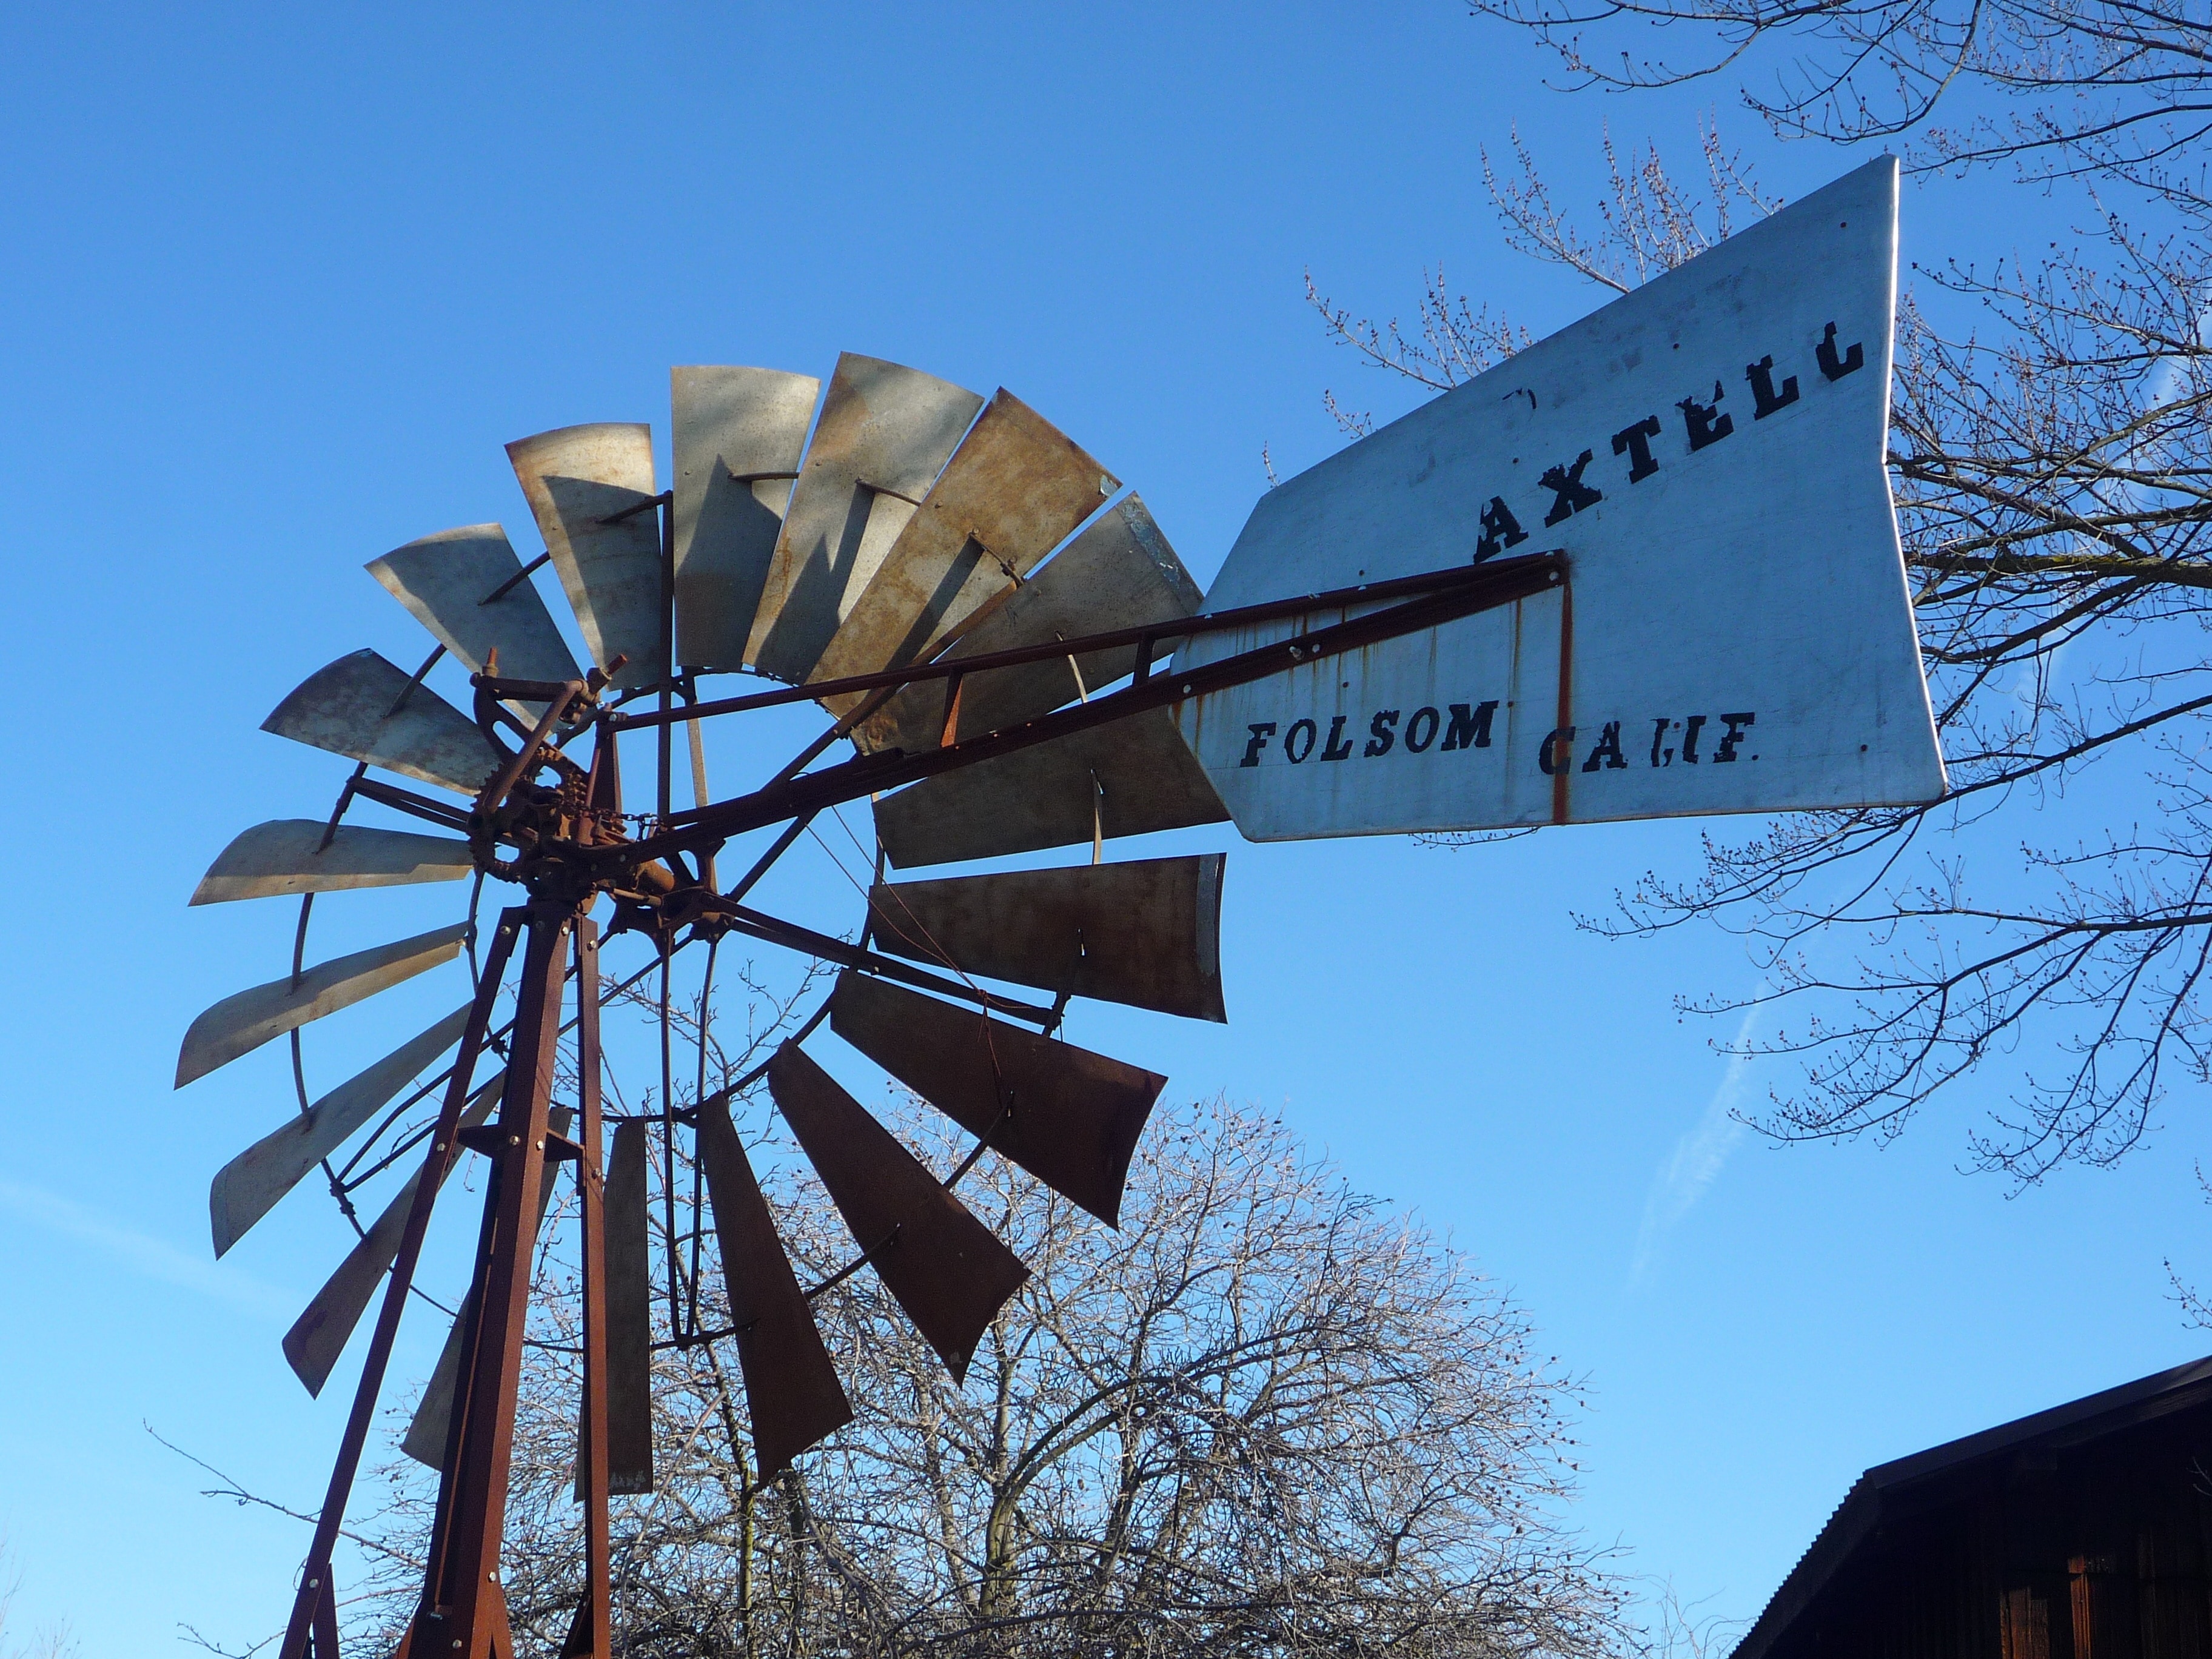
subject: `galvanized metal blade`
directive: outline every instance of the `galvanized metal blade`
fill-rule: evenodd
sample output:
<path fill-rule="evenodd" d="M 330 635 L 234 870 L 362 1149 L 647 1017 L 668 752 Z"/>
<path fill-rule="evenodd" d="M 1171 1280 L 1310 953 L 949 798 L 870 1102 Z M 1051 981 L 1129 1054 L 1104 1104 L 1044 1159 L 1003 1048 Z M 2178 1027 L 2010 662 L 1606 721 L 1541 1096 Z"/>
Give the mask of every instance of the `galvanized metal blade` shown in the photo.
<path fill-rule="evenodd" d="M 870 898 L 879 948 L 914 959 L 1013 982 L 1214 1021 L 1225 1021 L 1219 975 L 1218 923 L 1224 855 L 1218 854 L 1066 868 L 1006 872 L 876 885 Z"/>
<path fill-rule="evenodd" d="M 337 1148 L 439 1055 L 459 1041 L 471 1009 L 466 1004 L 315 1102 L 309 1109 L 261 1139 L 227 1164 L 213 1180 L 209 1194 L 214 1252 L 218 1259 L 307 1173 Z"/>
<path fill-rule="evenodd" d="M 734 670 L 741 666 L 822 384 L 816 377 L 757 368 L 684 366 L 672 368 L 675 589 L 675 623 L 678 659 L 686 668 Z"/>
<path fill-rule="evenodd" d="M 422 1171 L 417 1168 L 288 1331 L 282 1343 L 287 1359 L 312 1396 L 319 1395 L 378 1285 L 397 1255 Z M 459 1127 L 472 1127 L 486 1121 L 498 1103 L 505 1074 L 495 1073 L 473 1093 L 461 1116 Z"/>
<path fill-rule="evenodd" d="M 787 1468 L 793 1458 L 853 1419 L 853 1413 L 804 1293 L 799 1287 L 725 1103 L 712 1100 L 698 1112 L 697 1142 L 709 1193 L 751 1423 L 758 1480 Z"/>
<path fill-rule="evenodd" d="M 501 758 L 470 718 L 376 653 L 364 649 L 340 658 L 301 683 L 263 722 L 263 730 L 465 794 L 473 796 L 498 769 Z"/>
<path fill-rule="evenodd" d="M 319 820 L 288 819 L 266 822 L 244 831 L 231 842 L 210 867 L 189 902 L 195 905 L 269 896 L 461 879 L 473 872 L 473 863 L 465 841 L 342 823 L 333 829 Z"/>
<path fill-rule="evenodd" d="M 773 1097 L 875 1272 L 958 1382 L 963 1380 L 975 1345 L 1005 1303 L 1029 1277 L 1029 1268 L 797 1044 L 787 1041 L 770 1061 L 768 1075 Z"/>
<path fill-rule="evenodd" d="M 746 648 L 746 664 L 794 684 L 806 677 L 981 407 L 981 397 L 920 371 L 847 352 L 839 359 L 781 529 Z"/>
<path fill-rule="evenodd" d="M 948 661 L 1188 616 L 1198 611 L 1201 594 L 1139 498 L 1133 493 L 1110 508 L 1002 600 L 980 611 L 942 657 Z M 1060 707 L 1127 677 L 1134 669 L 1134 646 L 986 672 L 962 683 L 956 734 L 961 739 L 1006 727 Z M 946 721 L 944 684 L 932 681 L 902 690 L 853 731 L 854 743 L 866 753 L 896 746 L 915 753 L 939 746 Z"/>
<path fill-rule="evenodd" d="M 538 588 L 522 575 L 525 568 L 501 524 L 493 523 L 454 528 L 419 538 L 368 563 L 365 568 L 457 659 L 473 672 L 482 672 L 495 648 L 502 677 L 559 683 L 582 677 Z"/>
<path fill-rule="evenodd" d="M 611 683 L 623 690 L 658 683 L 667 672 L 662 618 L 663 573 L 659 516 L 648 505 L 656 493 L 649 427 L 641 423 L 611 422 L 572 426 L 508 443 L 507 451 L 595 664 L 604 671 L 617 654 L 628 659 Z"/>
<path fill-rule="evenodd" d="M 464 921 L 305 969 L 295 982 L 289 976 L 233 994 L 205 1010 L 190 1026 L 180 1049 L 174 1086 L 181 1087 L 282 1034 L 334 1012 L 455 957 L 470 926 Z"/>
<path fill-rule="evenodd" d="M 449 1326 L 447 1336 L 401 1443 L 404 1454 L 434 1468 L 441 1467 L 448 1443 L 452 1407 L 474 1298 L 473 1288 Z M 555 1194 L 556 1182 L 550 1177 L 540 1183 L 536 1230 L 540 1236 Z M 566 1136 L 574 1118 L 573 1108 L 552 1107 L 548 1109 L 548 1126 L 555 1134 Z"/>
<path fill-rule="evenodd" d="M 650 1492 L 654 1486 L 651 1407 L 651 1268 L 648 1226 L 647 1124 L 633 1119 L 617 1124 L 611 1139 L 604 1206 L 607 1388 L 605 1392 L 611 1493 L 629 1495 Z"/>
<path fill-rule="evenodd" d="M 1093 458 L 1003 387 L 974 423 L 850 610 L 808 678 L 817 680 L 870 672 L 924 657 L 988 601 L 1012 589 L 1120 486 Z M 833 712 L 843 713 L 858 697 L 825 699 Z"/>
<path fill-rule="evenodd" d="M 931 779 L 874 802 L 878 836 L 892 864 L 905 868 L 1090 842 L 1096 832 L 1109 839 L 1228 819 L 1228 812 L 1178 730 L 1172 714 L 1164 708 L 1001 756 Z"/>
<path fill-rule="evenodd" d="M 1116 1225 L 1128 1164 L 1150 1112 L 1167 1080 L 1164 1077 L 849 970 L 841 975 L 830 1003 L 832 1030 L 988 1146 L 1111 1225 Z"/>

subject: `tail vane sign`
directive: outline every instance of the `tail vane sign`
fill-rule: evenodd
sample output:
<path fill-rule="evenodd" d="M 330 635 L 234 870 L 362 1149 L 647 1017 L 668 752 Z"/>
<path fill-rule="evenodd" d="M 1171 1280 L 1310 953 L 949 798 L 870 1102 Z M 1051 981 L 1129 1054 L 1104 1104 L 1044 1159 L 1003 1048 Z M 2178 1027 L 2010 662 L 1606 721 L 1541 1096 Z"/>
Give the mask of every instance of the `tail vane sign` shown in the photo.
<path fill-rule="evenodd" d="M 1945 791 L 1885 465 L 1896 273 L 1898 164 L 1886 157 L 1854 172 L 1272 489 L 1256 506 L 1206 599 L 1210 611 L 1440 569 L 1514 552 L 1563 551 L 1571 572 L 1565 589 L 1182 704 L 1178 720 L 1243 834 L 1257 840 L 1928 802 Z M 1340 619 L 1334 611 L 1193 640 L 1177 665 L 1191 666 Z"/>

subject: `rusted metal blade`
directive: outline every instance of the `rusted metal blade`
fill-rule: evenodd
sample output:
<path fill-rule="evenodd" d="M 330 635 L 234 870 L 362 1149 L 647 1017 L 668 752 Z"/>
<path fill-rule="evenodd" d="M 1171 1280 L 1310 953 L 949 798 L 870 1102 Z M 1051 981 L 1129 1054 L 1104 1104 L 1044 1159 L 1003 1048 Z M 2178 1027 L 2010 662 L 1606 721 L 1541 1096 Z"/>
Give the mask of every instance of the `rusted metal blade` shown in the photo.
<path fill-rule="evenodd" d="M 781 529 L 746 649 L 747 664 L 793 684 L 805 678 L 984 403 L 979 396 L 927 374 L 887 362 L 847 353 L 840 356 Z"/>
<path fill-rule="evenodd" d="M 891 863 L 903 868 L 1091 842 L 1095 832 L 1112 838 L 1225 820 L 1230 815 L 1167 711 L 1164 708 L 949 772 L 874 802 L 878 835 Z"/>
<path fill-rule="evenodd" d="M 1217 854 L 1076 867 L 1006 872 L 876 885 L 870 896 L 878 946 L 915 960 L 951 965 L 967 973 L 1198 1018 L 1225 1021 L 1219 975 L 1218 923 L 1224 855 Z"/>
<path fill-rule="evenodd" d="M 975 421 L 866 585 L 807 678 L 817 680 L 872 672 L 926 655 L 988 601 L 1010 590 L 1120 487 L 1095 459 L 1019 399 L 1001 387 Z M 858 696 L 825 699 L 832 712 L 843 713 Z"/>
<path fill-rule="evenodd" d="M 174 1086 L 180 1087 L 289 1030 L 345 1007 L 455 957 L 469 927 L 464 921 L 305 969 L 295 982 L 289 976 L 233 994 L 205 1010 L 188 1029 L 179 1053 Z"/>
<path fill-rule="evenodd" d="M 770 1061 L 768 1076 L 774 1098 L 878 1275 L 958 1382 L 962 1380 L 975 1345 L 1003 1305 L 1029 1277 L 1029 1268 L 795 1042 L 785 1042 Z"/>
<path fill-rule="evenodd" d="M 672 368 L 675 593 L 675 622 L 678 659 L 686 668 L 734 670 L 741 666 L 821 386 L 816 377 L 757 368 L 681 366 Z"/>
<path fill-rule="evenodd" d="M 652 1288 L 647 1208 L 647 1124 L 631 1119 L 615 1126 L 607 1170 L 605 1207 L 606 1291 L 607 1415 L 610 1492 L 640 1495 L 653 1490 L 653 1466 L 650 1389 Z"/>
<path fill-rule="evenodd" d="M 1111 1225 L 1116 1225 L 1129 1160 L 1166 1078 L 849 970 L 841 975 L 830 1003 L 832 1030 L 991 1148 Z"/>
<path fill-rule="evenodd" d="M 441 1468 L 447 1444 L 453 1404 L 471 1306 L 465 1299 L 448 1328 L 447 1336 L 403 1439 L 402 1450 L 410 1457 L 434 1468 Z M 555 1106 L 548 1109 L 548 1126 L 555 1134 L 567 1136 L 574 1115 L 573 1109 Z M 541 1236 L 556 1184 L 550 1176 L 540 1184 L 537 1214 L 538 1231 Z"/>
<path fill-rule="evenodd" d="M 656 493 L 649 428 L 642 423 L 610 422 L 572 426 L 510 442 L 506 448 L 594 661 L 604 671 L 617 654 L 628 659 L 611 683 L 622 690 L 658 683 L 667 673 L 662 619 L 662 556 L 658 514 L 648 507 L 610 523 L 605 520 L 649 503 Z"/>
<path fill-rule="evenodd" d="M 196 905 L 258 897 L 460 879 L 473 872 L 468 843 L 459 840 L 343 823 L 332 830 L 320 820 L 287 819 L 267 822 L 244 831 L 232 841 L 210 867 L 189 902 Z"/>
<path fill-rule="evenodd" d="M 312 1396 L 319 1394 L 378 1285 L 397 1255 L 422 1171 L 418 1167 L 284 1335 L 283 1346 L 288 1361 Z M 485 1121 L 499 1102 L 504 1072 L 496 1073 L 474 1092 L 460 1119 L 460 1127 L 472 1127 Z"/>
<path fill-rule="evenodd" d="M 368 1117 L 394 1097 L 405 1085 L 459 1039 L 471 1008 L 465 1005 L 350 1079 L 318 1099 L 310 1108 L 237 1155 L 214 1177 L 210 1192 L 210 1224 L 216 1256 L 222 1255 L 320 1161 L 337 1150 Z"/>
<path fill-rule="evenodd" d="M 558 684 L 582 677 L 539 592 L 523 574 L 525 568 L 501 526 L 493 523 L 456 528 L 419 538 L 368 563 L 365 568 L 457 659 L 473 672 L 483 672 L 490 653 L 496 648 L 502 677 Z"/>
<path fill-rule="evenodd" d="M 264 731 L 441 787 L 464 795 L 473 795 L 498 769 L 501 758 L 470 718 L 374 651 L 362 650 L 339 659 L 303 681 L 262 723 Z"/>
<path fill-rule="evenodd" d="M 852 1420 L 853 1413 L 806 1300 L 798 1284 L 725 1102 L 711 1101 L 698 1112 L 697 1141 L 711 1201 L 751 1422 L 758 1480 L 787 1468 L 793 1457 Z"/>
<path fill-rule="evenodd" d="M 1132 493 L 1101 516 L 1004 599 L 981 611 L 943 656 L 951 660 L 1190 616 L 1198 611 L 1201 594 L 1139 498 Z M 962 739 L 1007 727 L 1113 684 L 1133 672 L 1135 652 L 1132 647 L 1085 653 L 1073 661 L 1056 659 L 980 673 L 962 684 L 956 735 Z M 938 746 L 945 727 L 945 688 L 933 682 L 904 689 L 854 730 L 854 743 L 866 753 L 895 746 L 913 752 Z"/>

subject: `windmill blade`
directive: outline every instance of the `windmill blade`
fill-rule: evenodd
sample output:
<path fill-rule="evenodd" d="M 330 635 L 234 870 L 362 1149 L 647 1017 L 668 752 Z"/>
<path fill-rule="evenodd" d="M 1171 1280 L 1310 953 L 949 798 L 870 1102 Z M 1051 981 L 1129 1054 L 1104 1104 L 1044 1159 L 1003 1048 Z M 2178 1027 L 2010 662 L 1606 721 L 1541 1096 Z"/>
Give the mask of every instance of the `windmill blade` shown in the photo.
<path fill-rule="evenodd" d="M 473 873 L 473 862 L 466 842 L 414 833 L 304 819 L 270 820 L 242 832 L 230 842 L 207 871 L 189 902 L 192 906 L 252 898 L 460 879 Z"/>
<path fill-rule="evenodd" d="M 510 442 L 507 451 L 595 663 L 604 671 L 618 653 L 629 659 L 611 683 L 624 690 L 659 683 L 667 673 L 662 619 L 663 574 L 659 515 L 647 506 L 656 494 L 649 428 L 642 423 L 610 422 L 572 426 Z M 647 508 L 611 524 L 605 520 L 641 506 Z"/>
<path fill-rule="evenodd" d="M 441 1467 L 449 1437 L 452 1408 L 475 1297 L 473 1287 L 450 1325 L 447 1339 L 402 1442 L 403 1452 L 433 1468 Z M 550 1177 L 540 1183 L 535 1236 L 541 1236 L 556 1183 Z M 574 1116 L 573 1108 L 552 1107 L 548 1109 L 548 1127 L 554 1134 L 566 1137 Z"/>
<path fill-rule="evenodd" d="M 380 1280 L 397 1255 L 422 1170 L 417 1168 L 302 1312 L 282 1340 L 286 1358 L 311 1395 L 318 1395 Z M 459 1127 L 466 1129 L 485 1122 L 498 1103 L 505 1073 L 501 1071 L 477 1090 L 462 1114 Z"/>
<path fill-rule="evenodd" d="M 233 994 L 205 1010 L 189 1028 L 180 1049 L 174 1085 L 179 1088 L 278 1036 L 353 1004 L 455 957 L 470 927 L 465 921 L 337 958 L 304 970 L 295 981 L 289 976 Z"/>
<path fill-rule="evenodd" d="M 689 669 L 739 669 L 801 458 L 821 383 L 816 377 L 756 368 L 691 366 L 672 368 L 675 622 L 678 660 Z"/>
<path fill-rule="evenodd" d="M 725 1103 L 715 1099 L 700 1109 L 696 1139 L 709 1193 L 751 1424 L 759 1480 L 787 1468 L 793 1458 L 853 1419 L 853 1414 L 805 1295 L 799 1286 Z"/>
<path fill-rule="evenodd" d="M 850 970 L 841 975 L 829 1005 L 833 1031 L 1005 1158 L 1115 1227 L 1132 1154 L 1166 1078 Z"/>
<path fill-rule="evenodd" d="M 1095 833 L 1109 839 L 1225 820 L 1230 815 L 1165 708 L 1158 708 L 945 773 L 874 802 L 878 837 L 892 864 L 905 868 L 1091 842 Z"/>
<path fill-rule="evenodd" d="M 1016 872 L 876 885 L 870 898 L 879 947 L 912 959 L 952 966 L 963 972 L 1198 1018 L 1224 1022 L 1218 963 L 1218 921 L 1224 855 L 1217 854 L 1079 867 Z"/>
<path fill-rule="evenodd" d="M 220 1257 L 308 1172 L 334 1151 L 436 1057 L 458 1042 L 471 1008 L 465 1005 L 314 1103 L 309 1109 L 240 1152 L 216 1174 L 210 1190 L 210 1223 L 216 1256 Z"/>
<path fill-rule="evenodd" d="M 469 717 L 371 649 L 342 657 L 303 681 L 262 723 L 264 731 L 449 789 L 460 795 L 474 795 L 501 765 L 501 757 Z"/>
<path fill-rule="evenodd" d="M 582 677 L 538 588 L 524 577 L 525 568 L 502 526 L 495 523 L 456 528 L 419 538 L 368 562 L 365 568 L 471 672 L 483 672 L 492 651 L 498 651 L 500 672 L 506 678 L 560 683 Z M 544 705 L 531 704 L 532 719 Z"/>
<path fill-rule="evenodd" d="M 1029 1277 L 1029 1268 L 795 1042 L 785 1042 L 770 1061 L 768 1076 L 773 1097 L 875 1272 L 960 1382 L 975 1345 L 1006 1302 Z"/>
<path fill-rule="evenodd" d="M 1120 486 L 1095 459 L 1020 400 L 1001 387 L 975 422 L 856 600 L 808 677 L 817 680 L 872 672 L 925 656 L 986 602 L 1012 588 Z M 833 713 L 843 713 L 863 694 L 824 700 Z"/>
<path fill-rule="evenodd" d="M 999 604 L 979 613 L 941 659 L 951 660 L 1191 616 L 1201 604 L 1200 592 L 1139 497 L 1133 493 L 1110 508 Z M 962 683 L 956 734 L 963 738 L 1002 729 L 1054 709 L 1127 677 L 1133 669 L 1136 649 L 1133 647 L 990 671 Z M 915 753 L 939 746 L 945 725 L 944 685 L 933 681 L 903 689 L 854 730 L 854 741 L 864 753 L 896 747 Z"/>
<path fill-rule="evenodd" d="M 806 677 L 982 405 L 981 397 L 919 371 L 848 352 L 839 357 L 800 476 L 793 489 L 746 648 L 747 665 L 794 684 Z"/>
<path fill-rule="evenodd" d="M 647 1176 L 647 1124 L 632 1119 L 616 1125 L 609 1158 L 604 1205 L 606 1409 L 611 1493 L 623 1495 L 644 1494 L 654 1489 L 651 1411 L 651 1282 Z"/>

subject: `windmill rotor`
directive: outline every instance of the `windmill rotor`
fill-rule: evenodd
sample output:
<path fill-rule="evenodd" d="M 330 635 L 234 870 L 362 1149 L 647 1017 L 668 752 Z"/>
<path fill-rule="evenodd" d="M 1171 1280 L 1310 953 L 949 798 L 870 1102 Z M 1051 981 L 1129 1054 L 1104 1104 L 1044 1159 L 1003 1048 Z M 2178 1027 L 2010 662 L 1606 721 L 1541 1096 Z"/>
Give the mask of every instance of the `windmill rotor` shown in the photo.
<path fill-rule="evenodd" d="M 437 1195 L 466 1152 L 489 1159 L 483 1243 L 404 1446 L 441 1474 L 425 1596 L 409 1638 L 423 1651 L 508 1652 L 495 1573 L 528 1270 L 563 1161 L 578 1163 L 587 1334 L 579 1468 L 592 1571 L 568 1650 L 605 1651 L 606 1498 L 652 1489 L 648 1357 L 655 1344 L 733 1343 L 764 1479 L 853 1417 L 799 1274 L 780 1236 L 732 1109 L 764 1093 L 848 1224 L 852 1271 L 872 1271 L 956 1376 L 1029 1270 L 958 1198 L 957 1178 L 921 1163 L 804 1047 L 836 1040 L 939 1109 L 988 1147 L 1112 1225 L 1132 1154 L 1164 1078 L 1063 1039 L 1070 1004 L 1085 997 L 1219 1021 L 1219 854 L 1109 861 L 1107 841 L 1227 817 L 1160 702 L 1128 713 L 1106 707 L 1115 683 L 1142 678 L 1199 610 L 1199 591 L 1138 495 L 1017 397 L 983 398 L 902 367 L 848 354 L 826 380 L 761 369 L 684 367 L 672 372 L 674 487 L 659 489 L 647 426 L 572 425 L 507 446 L 544 555 L 527 562 L 494 522 L 426 535 L 368 562 L 368 572 L 429 634 L 431 657 L 413 672 L 368 649 L 336 659 L 281 700 L 264 729 L 356 763 L 327 817 L 276 819 L 242 831 L 211 865 L 191 902 L 298 898 L 293 970 L 213 1004 L 184 1040 L 179 1085 L 302 1030 L 418 976 L 468 971 L 467 1000 L 318 1097 L 295 1064 L 299 1113 L 231 1158 L 210 1187 L 210 1229 L 220 1255 L 319 1170 L 358 1235 L 283 1340 L 287 1361 L 319 1393 L 364 1322 L 374 1328 L 353 1415 L 283 1651 L 322 1654 L 331 1640 L 330 1553 Z M 734 934 L 835 969 L 831 991 L 765 1063 L 709 1094 L 679 1102 L 661 1086 L 653 1111 L 609 1114 L 599 1102 L 600 1006 L 659 976 L 664 1042 L 671 960 Z M 750 892 L 819 814 L 873 796 L 876 861 L 844 935 L 757 908 Z M 748 796 L 744 825 L 711 822 L 699 730 L 767 705 L 817 702 L 830 733 Z M 462 918 L 393 943 L 318 961 L 309 927 L 320 895 L 465 881 Z M 732 1328 L 703 1331 L 678 1241 L 703 1236 L 720 1251 Z M 1085 861 L 1052 869 L 944 876 L 931 867 L 1072 847 Z M 781 832 L 738 880 L 717 881 L 716 860 L 734 836 L 782 820 Z M 702 678 L 743 670 L 790 690 L 702 701 Z M 628 811 L 621 768 L 650 754 L 652 810 Z M 549 563 L 574 619 L 580 662 L 534 575 Z M 695 763 L 693 805 L 673 810 L 678 725 Z M 641 957 L 611 990 L 598 960 L 629 934 Z M 469 672 L 465 707 L 430 683 L 444 657 Z M 702 1181 L 701 1214 L 674 1174 L 679 1136 Z M 492 881 L 521 890 L 495 920 L 480 908 Z M 575 1053 L 575 1091 L 556 1090 L 562 1043 Z M 1067 710 L 1071 730 L 1004 741 Z M 359 821 L 380 806 L 411 827 Z"/>

